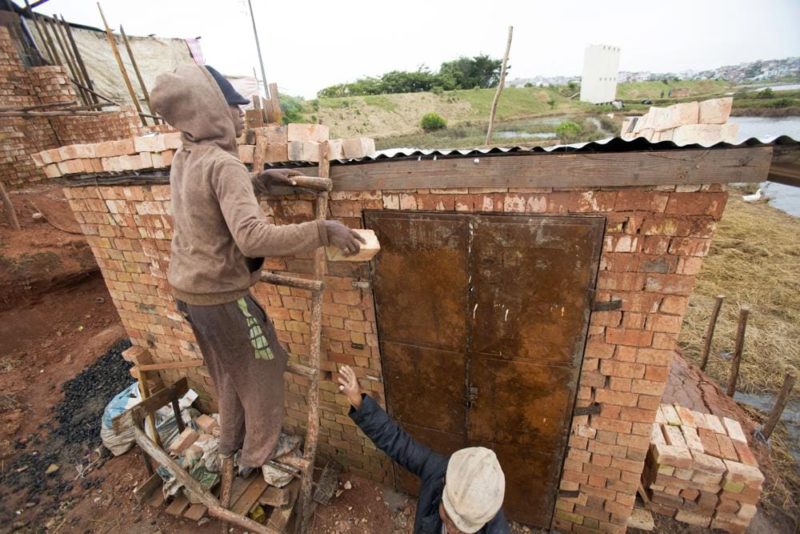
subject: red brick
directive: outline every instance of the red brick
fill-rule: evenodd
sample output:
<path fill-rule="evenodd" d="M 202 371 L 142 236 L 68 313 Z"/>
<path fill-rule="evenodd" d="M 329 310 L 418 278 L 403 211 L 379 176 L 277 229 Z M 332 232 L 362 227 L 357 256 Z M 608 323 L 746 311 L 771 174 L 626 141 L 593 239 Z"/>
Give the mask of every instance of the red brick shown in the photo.
<path fill-rule="evenodd" d="M 606 342 L 613 344 L 632 346 L 645 347 L 650 346 L 652 342 L 653 332 L 633 329 L 615 328 L 606 328 Z"/>
<path fill-rule="evenodd" d="M 721 218 L 727 199 L 727 193 L 701 193 L 697 192 L 685 193 L 679 193 L 670 193 L 668 202 L 666 206 L 665 213 L 669 215 L 707 215 L 712 217 L 717 220 Z"/>
<path fill-rule="evenodd" d="M 592 416 L 591 426 L 599 431 L 609 431 L 619 433 L 628 434 L 632 431 L 632 426 L 630 422 L 604 418 L 597 416 Z"/>
<path fill-rule="evenodd" d="M 669 237 L 655 236 L 648 236 L 644 238 L 642 249 L 642 252 L 646 254 L 657 255 L 668 253 L 671 240 Z"/>
<path fill-rule="evenodd" d="M 615 210 L 620 211 L 637 211 L 664 212 L 670 197 L 664 193 L 649 191 L 641 191 L 625 189 L 619 191 L 616 199 Z"/>
<path fill-rule="evenodd" d="M 637 350 L 636 357 L 636 362 L 650 365 L 667 366 L 671 364 L 674 352 L 670 350 L 642 348 Z"/>
<path fill-rule="evenodd" d="M 623 378 L 631 378 L 636 379 L 644 377 L 646 366 L 636 363 L 619 362 L 611 360 L 601 360 L 600 369 L 601 373 L 607 376 L 615 376 Z"/>
<path fill-rule="evenodd" d="M 636 394 L 619 391 L 605 390 L 601 389 L 596 391 L 595 396 L 596 401 L 602 403 L 609 403 L 614 405 L 634 407 L 638 404 L 638 395 Z"/>
<path fill-rule="evenodd" d="M 669 253 L 672 254 L 681 256 L 702 257 L 707 256 L 711 243 L 711 239 L 691 238 L 676 238 L 671 239 L 669 250 Z"/>
<path fill-rule="evenodd" d="M 734 461 L 738 461 L 738 455 L 732 441 L 728 436 L 717 434 L 716 436 L 720 451 L 721 457 L 725 459 Z"/>
<path fill-rule="evenodd" d="M 649 274 L 646 279 L 645 286 L 645 291 L 669 294 L 686 295 L 690 295 L 695 285 L 695 277 L 673 274 Z"/>

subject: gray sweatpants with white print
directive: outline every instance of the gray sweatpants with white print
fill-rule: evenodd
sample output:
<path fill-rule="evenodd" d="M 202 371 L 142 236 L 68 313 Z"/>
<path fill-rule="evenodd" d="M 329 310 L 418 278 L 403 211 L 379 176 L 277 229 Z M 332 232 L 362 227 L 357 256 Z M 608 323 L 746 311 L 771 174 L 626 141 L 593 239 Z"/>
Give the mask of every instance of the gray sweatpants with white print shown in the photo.
<path fill-rule="evenodd" d="M 192 305 L 178 301 L 178 308 L 191 325 L 216 389 L 219 407 L 221 428 L 220 453 L 228 456 L 241 448 L 240 466 L 257 467 L 267 462 L 277 443 L 281 430 L 283 418 L 284 383 L 283 376 L 289 355 L 279 342 L 273 325 L 260 305 L 249 295 L 236 302 L 206 306 Z"/>

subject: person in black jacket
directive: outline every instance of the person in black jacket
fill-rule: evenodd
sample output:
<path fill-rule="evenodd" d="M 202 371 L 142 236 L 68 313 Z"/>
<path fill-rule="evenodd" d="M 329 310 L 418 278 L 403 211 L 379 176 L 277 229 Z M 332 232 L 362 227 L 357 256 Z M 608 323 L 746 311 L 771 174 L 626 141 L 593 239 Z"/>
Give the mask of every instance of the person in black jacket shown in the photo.
<path fill-rule="evenodd" d="M 369 396 L 361 392 L 356 375 L 350 367 L 342 366 L 338 380 L 340 390 L 346 395 L 352 406 L 349 415 L 374 444 L 400 465 L 422 479 L 414 527 L 414 534 L 504 534 L 510 532 L 508 523 L 501 509 L 505 488 L 505 478 L 494 451 L 481 447 L 472 447 L 459 450 L 448 457 L 432 451 L 415 440 L 401 427 Z"/>

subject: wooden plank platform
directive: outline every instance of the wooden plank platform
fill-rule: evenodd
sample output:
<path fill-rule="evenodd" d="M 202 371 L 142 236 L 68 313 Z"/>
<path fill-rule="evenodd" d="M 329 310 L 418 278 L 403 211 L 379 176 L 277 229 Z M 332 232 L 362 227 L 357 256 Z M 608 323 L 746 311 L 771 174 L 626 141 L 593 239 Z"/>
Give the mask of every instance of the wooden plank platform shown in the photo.
<path fill-rule="evenodd" d="M 247 516 L 258 504 L 264 506 L 267 519 L 267 525 L 278 530 L 284 530 L 292 518 L 300 489 L 300 481 L 296 479 L 282 489 L 267 484 L 258 470 L 245 479 L 239 477 L 235 478 L 232 487 L 231 512 Z M 193 504 L 180 492 L 163 510 L 168 514 L 196 522 L 208 515 L 208 508 L 202 504 Z M 135 490 L 138 498 L 149 506 L 160 508 L 165 504 L 160 476 L 154 474 Z M 218 487 L 213 493 L 218 493 Z"/>

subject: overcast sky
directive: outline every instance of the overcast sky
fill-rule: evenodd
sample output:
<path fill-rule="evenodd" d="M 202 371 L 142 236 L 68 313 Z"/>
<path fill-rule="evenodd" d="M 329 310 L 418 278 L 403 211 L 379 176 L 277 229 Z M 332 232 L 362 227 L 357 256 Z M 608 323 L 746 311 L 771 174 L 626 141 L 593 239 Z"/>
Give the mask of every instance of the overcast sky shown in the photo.
<path fill-rule="evenodd" d="M 282 92 L 311 98 L 323 87 L 397 69 L 412 70 L 424 64 L 436 70 L 442 61 L 485 53 L 500 59 L 504 51 L 508 25 L 514 25 L 509 78 L 580 74 L 584 51 L 587 44 L 607 44 L 621 47 L 620 69 L 630 71 L 665 71 L 698 70 L 749 61 L 800 56 L 800 0 L 615 0 L 529 1 L 409 0 L 398 2 L 370 0 L 304 1 L 253 1 L 268 82 L 277 82 Z M 116 32 L 122 23 L 129 35 L 156 35 L 166 37 L 199 37 L 207 63 L 227 74 L 252 75 L 259 64 L 246 0 L 104 0 L 102 4 L 107 20 Z M 71 22 L 102 27 L 95 0 L 51 0 L 35 10 L 48 14 L 62 14 Z"/>

